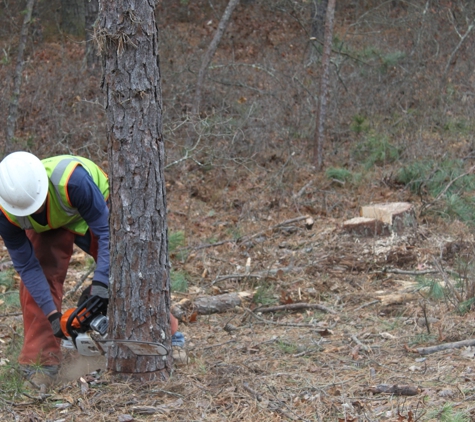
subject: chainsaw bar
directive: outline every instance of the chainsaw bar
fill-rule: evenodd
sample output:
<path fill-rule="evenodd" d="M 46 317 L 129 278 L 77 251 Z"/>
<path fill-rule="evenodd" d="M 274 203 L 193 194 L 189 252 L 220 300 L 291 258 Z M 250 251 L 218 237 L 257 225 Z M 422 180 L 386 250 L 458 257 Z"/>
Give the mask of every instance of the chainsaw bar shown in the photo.
<path fill-rule="evenodd" d="M 132 340 L 124 340 L 94 339 L 95 342 L 99 344 L 101 348 L 109 349 L 112 345 L 117 344 L 123 345 L 130 349 L 130 351 L 136 355 L 141 356 L 164 356 L 168 355 L 168 350 L 165 346 L 160 343 Z"/>

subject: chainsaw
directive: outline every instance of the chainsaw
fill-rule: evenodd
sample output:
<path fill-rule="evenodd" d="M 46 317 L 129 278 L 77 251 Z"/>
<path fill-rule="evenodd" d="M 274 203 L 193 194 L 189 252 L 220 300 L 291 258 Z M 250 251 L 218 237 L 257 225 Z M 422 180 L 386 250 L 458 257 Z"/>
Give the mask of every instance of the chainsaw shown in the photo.
<path fill-rule="evenodd" d="M 136 355 L 141 356 L 164 356 L 168 354 L 168 349 L 160 343 L 141 341 L 135 340 L 107 339 L 107 335 L 109 320 L 105 314 L 106 308 L 103 300 L 97 296 L 93 296 L 76 308 L 71 308 L 64 312 L 60 322 L 62 331 L 66 337 L 62 342 L 62 346 L 67 349 L 77 350 L 80 355 L 85 356 L 95 356 L 107 354 L 109 348 L 115 344 L 120 344 L 125 346 Z"/>

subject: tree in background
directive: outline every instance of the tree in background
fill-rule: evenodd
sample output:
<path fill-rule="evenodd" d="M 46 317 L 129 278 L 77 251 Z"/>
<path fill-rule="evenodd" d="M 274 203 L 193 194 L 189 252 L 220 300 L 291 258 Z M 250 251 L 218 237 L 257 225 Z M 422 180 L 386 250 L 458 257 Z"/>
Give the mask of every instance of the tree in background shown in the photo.
<path fill-rule="evenodd" d="M 32 15 L 35 0 L 28 0 L 26 6 L 22 28 L 21 30 L 17 56 L 17 61 L 13 81 L 13 88 L 10 99 L 8 115 L 6 125 L 6 132 L 4 149 L 3 153 L 6 155 L 13 151 L 13 143 L 18 115 L 18 110 L 24 64 L 24 52 L 28 37 L 28 33 Z"/>
<path fill-rule="evenodd" d="M 87 0 L 61 0 L 61 29 L 64 33 L 76 36 L 80 36 L 84 34 L 85 23 L 84 19 L 84 15 L 85 1 L 87 4 Z"/>
<path fill-rule="evenodd" d="M 323 44 L 325 28 L 325 24 L 326 12 L 328 4 L 328 0 L 312 0 L 312 9 L 311 32 L 311 37 L 317 39 L 319 44 Z"/>
<path fill-rule="evenodd" d="M 170 287 L 164 168 L 165 155 L 162 134 L 162 108 L 161 81 L 158 51 L 158 31 L 154 15 L 155 1 L 129 0 L 102 0 L 100 4 L 98 36 L 105 62 L 103 89 L 106 96 L 106 108 L 108 119 L 108 135 L 109 171 L 111 195 L 111 301 L 109 307 L 109 315 L 111 319 L 110 332 L 113 338 L 160 342 L 171 350 L 170 309 Z M 122 346 L 118 345 L 111 348 L 108 358 L 108 368 L 115 373 L 124 373 L 142 381 L 168 378 L 172 364 L 172 357 L 144 356 L 137 357 Z"/>
<path fill-rule="evenodd" d="M 94 37 L 94 26 L 98 16 L 99 6 L 98 0 L 84 0 L 85 8 L 84 6 L 85 14 L 85 26 L 86 48 L 86 60 L 88 69 L 93 69 L 99 65 L 99 57 L 95 46 Z"/>
<path fill-rule="evenodd" d="M 320 80 L 320 89 L 318 102 L 315 137 L 314 144 L 314 161 L 319 170 L 323 167 L 323 145 L 325 133 L 326 103 L 329 81 L 329 73 L 330 59 L 332 44 L 333 33 L 334 15 L 336 0 L 329 0 L 326 14 L 326 18 L 324 42 L 324 48 L 321 66 L 322 70 Z"/>

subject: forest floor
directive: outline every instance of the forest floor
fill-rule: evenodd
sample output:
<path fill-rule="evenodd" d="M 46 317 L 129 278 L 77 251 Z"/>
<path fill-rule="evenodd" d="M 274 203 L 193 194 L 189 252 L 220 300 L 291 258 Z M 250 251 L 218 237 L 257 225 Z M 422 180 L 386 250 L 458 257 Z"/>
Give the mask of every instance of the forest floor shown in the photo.
<path fill-rule="evenodd" d="M 240 291 L 243 304 L 229 312 L 197 316 L 193 323 L 180 323 L 180 329 L 185 335 L 188 364 L 176 366 L 168 382 L 149 384 L 119 381 L 106 371 L 104 361 L 70 355 L 61 377 L 47 395 L 2 383 L 0 390 L 0 419 L 20 421 L 277 421 L 438 421 L 473 420 L 475 390 L 474 347 L 454 348 L 423 356 L 417 348 L 475 338 L 474 312 L 455 313 L 453 297 L 437 301 L 431 299 L 415 277 L 442 279 L 433 264 L 436 258 L 448 274 L 461 273 L 462 257 L 471 257 L 474 242 L 469 230 L 463 224 L 418 218 L 418 227 L 398 235 L 366 238 L 352 236 L 342 230 L 342 222 L 358 215 L 359 206 L 372 202 L 411 202 L 419 212 L 421 204 L 404 189 L 392 188 L 377 180 L 364 186 L 343 186 L 303 168 L 292 170 L 294 181 L 286 193 L 277 194 L 276 182 L 282 168 L 262 172 L 228 167 L 204 172 L 190 168 L 167 175 L 169 233 L 184 232 L 184 244 L 171 252 L 172 269 L 186 277 L 187 292 L 173 294 L 173 301 Z M 0 320 L 0 359 L 5 371 L 15 372 L 14 352 L 21 343 L 21 315 L 10 307 Z M 89 268 L 85 255 L 77 252 L 70 266 L 65 291 L 73 289 Z M 299 304 L 322 305 L 321 309 L 312 308 L 274 312 L 259 312 L 258 306 Z M 307 230 L 304 217 L 314 217 L 315 225 Z M 77 293 L 65 300 L 74 306 Z M 9 259 L 2 251 L 3 262 Z"/>

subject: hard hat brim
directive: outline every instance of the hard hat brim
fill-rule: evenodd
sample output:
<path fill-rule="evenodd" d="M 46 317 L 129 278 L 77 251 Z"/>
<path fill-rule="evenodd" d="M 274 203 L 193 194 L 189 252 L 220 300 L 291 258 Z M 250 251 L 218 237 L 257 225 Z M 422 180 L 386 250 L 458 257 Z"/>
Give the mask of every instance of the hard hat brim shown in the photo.
<path fill-rule="evenodd" d="M 37 169 L 35 176 L 38 182 L 38 191 L 34 200 L 28 207 L 18 207 L 6 201 L 0 195 L 0 206 L 7 212 L 15 216 L 20 217 L 28 216 L 36 212 L 42 206 L 46 199 L 49 185 L 49 181 L 46 170 L 40 160 L 32 154 L 20 151 L 10 154 L 12 157 L 14 154 L 16 159 L 20 159 L 25 163 Z"/>

